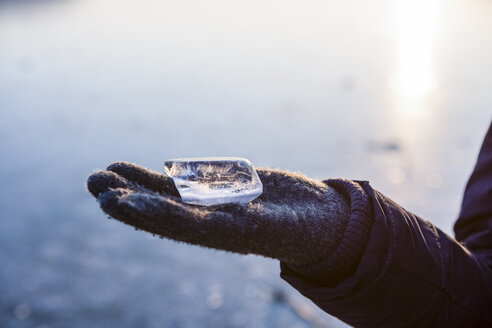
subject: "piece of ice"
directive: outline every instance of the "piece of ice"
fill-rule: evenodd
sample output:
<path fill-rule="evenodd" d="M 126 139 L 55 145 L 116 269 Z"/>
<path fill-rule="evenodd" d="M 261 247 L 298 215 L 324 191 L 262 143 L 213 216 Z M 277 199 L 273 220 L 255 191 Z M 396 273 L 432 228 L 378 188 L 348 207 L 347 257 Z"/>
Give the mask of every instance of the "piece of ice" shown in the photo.
<path fill-rule="evenodd" d="M 166 160 L 164 165 L 166 174 L 172 178 L 181 197 L 183 202 L 191 204 L 208 206 L 226 203 L 248 203 L 263 193 L 263 187 L 255 169 L 249 160 L 243 158 L 233 157 L 209 157 L 207 158 L 186 158 Z"/>

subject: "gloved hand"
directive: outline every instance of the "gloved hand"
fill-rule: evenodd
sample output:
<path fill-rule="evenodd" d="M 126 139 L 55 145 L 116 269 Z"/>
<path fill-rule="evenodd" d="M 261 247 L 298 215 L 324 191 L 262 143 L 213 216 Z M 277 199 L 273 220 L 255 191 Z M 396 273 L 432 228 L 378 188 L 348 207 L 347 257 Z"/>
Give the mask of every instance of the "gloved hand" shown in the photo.
<path fill-rule="evenodd" d="M 263 195 L 248 204 L 226 204 L 207 207 L 186 204 L 182 202 L 171 178 L 131 163 L 118 162 L 110 165 L 107 170 L 93 173 L 88 179 L 87 188 L 98 200 L 102 209 L 114 218 L 142 230 L 178 241 L 244 254 L 252 253 L 278 259 L 299 270 L 309 272 L 308 268 L 324 259 L 337 247 L 346 229 L 350 214 L 350 200 L 325 183 L 292 172 L 269 169 L 257 169 L 258 174 L 263 184 Z"/>

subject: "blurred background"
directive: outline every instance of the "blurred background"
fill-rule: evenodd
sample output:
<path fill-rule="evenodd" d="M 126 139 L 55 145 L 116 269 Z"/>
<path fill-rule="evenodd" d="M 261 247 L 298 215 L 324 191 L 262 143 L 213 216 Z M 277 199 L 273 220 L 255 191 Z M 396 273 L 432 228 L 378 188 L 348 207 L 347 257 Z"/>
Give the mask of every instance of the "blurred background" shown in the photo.
<path fill-rule="evenodd" d="M 347 0 L 267 1 L 55 0 L 0 0 L 0 269 L 0 327 L 346 327 L 342 322 L 322 312 L 279 278 L 279 262 L 254 256 L 242 256 L 174 243 L 131 228 L 106 217 L 86 189 L 85 182 L 90 172 L 118 160 L 132 161 L 160 172 L 166 158 L 206 156 L 242 156 L 257 165 L 299 171 L 316 178 L 339 177 L 370 180 L 373 186 L 450 234 L 459 209 L 462 192 L 492 115 L 492 0 Z"/>

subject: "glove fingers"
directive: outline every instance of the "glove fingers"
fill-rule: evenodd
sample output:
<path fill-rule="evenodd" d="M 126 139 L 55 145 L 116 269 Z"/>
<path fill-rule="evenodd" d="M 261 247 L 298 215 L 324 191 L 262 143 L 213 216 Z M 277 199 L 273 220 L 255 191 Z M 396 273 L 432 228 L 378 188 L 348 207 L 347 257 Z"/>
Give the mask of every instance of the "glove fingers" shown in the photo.
<path fill-rule="evenodd" d="M 174 198 L 162 196 L 156 193 L 138 192 L 126 189 L 112 189 L 100 195 L 98 199 L 103 210 L 113 218 L 140 229 L 177 241 L 244 254 L 253 253 L 271 257 L 276 257 L 278 250 L 274 247 L 270 249 L 272 235 L 278 234 L 277 227 L 268 223 L 268 218 L 264 216 L 265 212 L 261 210 L 262 203 L 250 204 L 257 210 L 252 212 L 245 206 L 237 205 L 224 205 L 218 206 L 213 209 L 185 204 Z"/>
<path fill-rule="evenodd" d="M 98 199 L 103 210 L 113 218 L 140 229 L 174 240 L 215 248 L 228 249 L 228 247 L 214 247 L 214 240 L 223 239 L 226 228 L 231 226 L 223 223 L 226 222 L 234 222 L 232 214 L 224 212 L 212 211 L 204 207 L 193 206 L 185 204 L 174 198 L 162 196 L 156 193 L 137 192 L 125 189 L 112 189 L 100 195 Z M 233 231 L 229 231 L 229 235 L 238 235 Z"/>
<path fill-rule="evenodd" d="M 121 221 L 146 230 L 153 233 L 158 233 L 158 225 L 164 227 L 177 217 L 181 217 L 185 220 L 197 221 L 202 215 L 202 209 L 188 206 L 171 197 L 164 197 L 156 193 L 142 192 L 119 188 L 110 190 L 102 194 L 98 197 L 101 207 L 108 214 Z M 155 225 L 153 228 L 148 224 Z M 146 224 L 150 227 L 145 228 Z"/>
<path fill-rule="evenodd" d="M 87 181 L 87 187 L 89 191 L 94 197 L 98 197 L 100 194 L 105 192 L 111 188 L 128 188 L 128 181 L 122 177 L 112 172 L 102 171 L 96 171 L 90 175 Z"/>
<path fill-rule="evenodd" d="M 178 198 L 179 194 L 172 179 L 165 175 L 145 168 L 135 164 L 127 162 L 115 162 L 108 166 L 107 170 L 115 173 L 131 181 L 154 191 L 166 194 Z"/>

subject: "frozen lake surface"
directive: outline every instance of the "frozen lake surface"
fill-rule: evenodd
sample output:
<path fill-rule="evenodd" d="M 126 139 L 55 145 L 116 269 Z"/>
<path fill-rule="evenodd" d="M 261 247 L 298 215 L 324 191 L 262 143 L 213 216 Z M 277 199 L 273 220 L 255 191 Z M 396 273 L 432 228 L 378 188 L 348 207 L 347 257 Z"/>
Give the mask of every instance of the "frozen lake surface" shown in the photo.
<path fill-rule="evenodd" d="M 161 172 L 166 158 L 213 156 L 236 156 L 248 158 L 256 167 L 267 166 L 303 172 L 313 178 L 341 177 L 370 180 L 373 186 L 450 234 L 459 209 L 463 189 L 492 116 L 492 5 L 491 1 L 434 0 L 406 2 L 401 0 L 271 1 L 128 1 L 104 0 L 12 1 L 0 0 L 0 275 L 0 327 L 344 327 L 343 323 L 319 310 L 279 278 L 279 262 L 254 256 L 242 256 L 170 242 L 133 229 L 105 216 L 84 186 L 88 173 L 118 160 L 132 161 Z"/>

